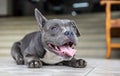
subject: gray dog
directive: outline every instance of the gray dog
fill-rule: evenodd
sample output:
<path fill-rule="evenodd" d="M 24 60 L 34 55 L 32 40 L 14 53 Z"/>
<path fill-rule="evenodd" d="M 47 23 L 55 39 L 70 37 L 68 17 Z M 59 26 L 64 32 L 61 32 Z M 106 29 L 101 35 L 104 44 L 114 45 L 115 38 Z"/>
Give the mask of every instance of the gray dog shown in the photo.
<path fill-rule="evenodd" d="M 23 39 L 19 41 L 14 43 L 12 47 L 11 54 L 14 59 L 18 65 L 22 65 L 25 64 L 30 68 L 39 68 L 43 66 L 44 65 L 52 64 L 57 65 L 59 64 L 68 66 L 78 68 L 82 68 L 86 66 L 86 61 L 81 59 L 75 59 L 74 57 L 76 50 L 74 48 L 77 42 L 77 37 L 81 36 L 76 26 L 74 21 L 66 19 L 52 19 L 48 20 L 38 11 L 40 10 L 35 9 L 35 16 L 40 29 L 40 31 L 37 31 L 26 35 Z"/>

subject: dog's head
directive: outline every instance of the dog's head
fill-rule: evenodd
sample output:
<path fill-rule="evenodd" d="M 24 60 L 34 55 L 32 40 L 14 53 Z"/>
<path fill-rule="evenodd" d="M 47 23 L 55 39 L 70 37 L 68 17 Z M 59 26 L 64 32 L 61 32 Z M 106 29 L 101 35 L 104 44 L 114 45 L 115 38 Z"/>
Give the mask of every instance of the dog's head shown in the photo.
<path fill-rule="evenodd" d="M 39 26 L 40 31 L 41 31 L 42 36 L 41 40 L 42 38 L 42 43 L 44 48 L 58 55 L 66 57 L 73 57 L 76 51 L 74 48 L 76 45 L 77 41 L 77 37 L 81 36 L 80 35 L 79 31 L 78 30 L 74 21 L 73 20 L 63 19 L 53 19 L 47 20 L 36 8 L 35 11 L 35 15 L 37 22 Z"/>

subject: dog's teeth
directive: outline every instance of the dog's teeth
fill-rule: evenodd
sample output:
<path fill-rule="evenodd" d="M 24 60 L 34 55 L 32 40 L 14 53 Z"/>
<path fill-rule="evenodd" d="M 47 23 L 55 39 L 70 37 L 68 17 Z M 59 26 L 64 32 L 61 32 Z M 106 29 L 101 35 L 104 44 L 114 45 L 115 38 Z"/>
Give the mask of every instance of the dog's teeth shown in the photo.
<path fill-rule="evenodd" d="M 74 45 L 70 46 L 74 49 L 75 46 Z"/>
<path fill-rule="evenodd" d="M 56 48 L 54 49 L 59 50 L 57 46 L 54 47 Z"/>
<path fill-rule="evenodd" d="M 51 44 L 48 44 L 49 47 L 52 47 Z"/>

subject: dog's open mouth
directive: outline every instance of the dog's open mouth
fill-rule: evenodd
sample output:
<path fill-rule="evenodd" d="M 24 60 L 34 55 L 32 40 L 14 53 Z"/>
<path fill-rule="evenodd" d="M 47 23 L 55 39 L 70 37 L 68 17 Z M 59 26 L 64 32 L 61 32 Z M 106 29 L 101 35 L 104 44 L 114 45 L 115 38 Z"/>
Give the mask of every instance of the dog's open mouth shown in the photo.
<path fill-rule="evenodd" d="M 64 44 L 59 46 L 49 43 L 48 45 L 49 47 L 50 48 L 56 52 L 60 55 L 67 55 L 69 57 L 75 56 L 74 55 L 76 51 L 75 48 L 74 50 L 75 44 L 72 42 L 68 42 Z"/>

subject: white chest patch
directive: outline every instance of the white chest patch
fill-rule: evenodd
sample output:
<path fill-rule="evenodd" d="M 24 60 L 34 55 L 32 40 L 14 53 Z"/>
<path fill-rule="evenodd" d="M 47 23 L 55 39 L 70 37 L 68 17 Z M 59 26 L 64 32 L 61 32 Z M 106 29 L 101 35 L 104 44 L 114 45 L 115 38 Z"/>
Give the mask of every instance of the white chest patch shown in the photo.
<path fill-rule="evenodd" d="M 71 58 L 65 58 L 57 55 L 47 50 L 46 49 L 46 53 L 44 57 L 44 58 L 39 59 L 45 63 L 51 64 L 55 64 L 65 60 L 71 60 Z"/>

